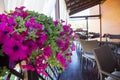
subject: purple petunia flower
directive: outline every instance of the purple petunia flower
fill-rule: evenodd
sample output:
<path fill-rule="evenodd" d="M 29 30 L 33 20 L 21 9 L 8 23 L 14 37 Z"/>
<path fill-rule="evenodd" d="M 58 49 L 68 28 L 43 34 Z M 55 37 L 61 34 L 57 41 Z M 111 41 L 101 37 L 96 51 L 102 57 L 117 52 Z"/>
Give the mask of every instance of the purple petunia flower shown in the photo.
<path fill-rule="evenodd" d="M 7 15 L 3 14 L 1 14 L 0 17 L 0 22 L 7 22 Z"/>
<path fill-rule="evenodd" d="M 21 36 L 24 37 L 28 36 L 28 34 L 29 36 L 28 31 L 22 31 Z"/>
<path fill-rule="evenodd" d="M 60 36 L 62 36 L 67 32 L 62 31 L 61 33 L 60 31 Z"/>
<path fill-rule="evenodd" d="M 64 43 L 62 39 L 60 40 L 58 40 L 56 41 L 59 47 L 62 48 L 64 45 Z"/>
<path fill-rule="evenodd" d="M 4 22 L 0 23 L 0 44 L 3 44 L 5 39 L 7 38 L 5 37 L 9 37 L 7 36 L 13 32 L 13 28 L 11 27 L 6 26 L 6 24 L 7 23 Z"/>
<path fill-rule="evenodd" d="M 62 27 L 65 32 L 69 32 L 70 28 L 70 26 L 68 25 L 63 25 Z"/>
<path fill-rule="evenodd" d="M 25 37 L 23 36 L 22 36 L 16 32 L 14 33 L 13 33 L 11 37 L 13 38 L 11 39 L 14 39 L 19 42 L 22 43 L 24 41 Z"/>
<path fill-rule="evenodd" d="M 54 23 L 55 26 L 59 25 L 58 24 L 58 20 L 55 20 Z"/>
<path fill-rule="evenodd" d="M 65 22 L 62 18 L 61 21 L 61 23 L 64 23 Z"/>
<path fill-rule="evenodd" d="M 25 18 L 29 15 L 28 14 L 25 10 L 24 12 L 24 8 L 26 7 L 22 6 L 20 8 L 16 7 L 14 12 L 13 15 L 15 17 L 19 16 L 23 18 Z"/>
<path fill-rule="evenodd" d="M 34 18 L 30 18 L 26 23 L 25 25 L 28 29 L 28 27 L 32 27 L 33 28 L 35 24 L 35 19 Z"/>
<path fill-rule="evenodd" d="M 26 54 L 27 47 L 23 46 L 22 43 L 21 44 L 18 40 L 17 42 L 14 38 L 8 38 L 7 40 L 6 38 L 4 45 L 3 44 L 2 49 L 5 53 L 6 54 L 10 57 L 11 60 L 15 61 L 22 60 L 26 58 L 27 58 L 27 52 Z"/>
<path fill-rule="evenodd" d="M 41 32 L 43 27 L 42 24 L 40 24 L 36 23 L 35 26 L 35 28 L 39 29 Z"/>
<path fill-rule="evenodd" d="M 37 49 L 37 47 L 36 43 L 32 40 L 26 40 L 24 43 L 25 46 L 27 46 L 27 50 L 26 50 L 28 55 L 29 55 L 33 52 L 32 51 Z"/>
<path fill-rule="evenodd" d="M 14 19 L 15 18 L 11 17 L 8 19 L 8 24 L 7 25 L 12 27 L 17 25 L 17 24 Z"/>
<path fill-rule="evenodd" d="M 39 47 L 42 48 L 43 45 L 48 38 L 46 34 L 44 32 L 40 33 L 42 32 L 36 32 L 36 34 L 39 38 L 36 39 L 36 45 L 37 43 Z"/>

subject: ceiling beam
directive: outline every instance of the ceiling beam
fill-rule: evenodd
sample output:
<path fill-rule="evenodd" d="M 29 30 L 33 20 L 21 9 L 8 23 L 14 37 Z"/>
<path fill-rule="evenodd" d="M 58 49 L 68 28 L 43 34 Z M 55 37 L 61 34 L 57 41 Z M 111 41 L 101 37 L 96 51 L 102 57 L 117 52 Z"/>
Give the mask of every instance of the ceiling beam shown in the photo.
<path fill-rule="evenodd" d="M 82 7 L 80 6 L 85 6 L 92 3 L 97 2 L 101 2 L 98 0 L 85 0 L 87 1 L 79 2 L 66 8 L 69 9 L 75 9 L 77 7 L 78 9 L 78 6 Z"/>
<path fill-rule="evenodd" d="M 89 1 L 87 0 L 75 0 L 75 1 L 68 3 L 67 8 L 69 8 L 69 7 L 77 5 L 84 2 Z M 72 4 L 73 3 L 75 4 Z"/>
<path fill-rule="evenodd" d="M 71 15 L 75 13 L 79 12 L 86 9 L 96 5 L 101 3 L 97 1 L 87 4 L 83 5 L 81 5 L 77 7 L 76 7 L 73 9 L 74 8 L 70 9 L 70 11 L 69 15 Z"/>
<path fill-rule="evenodd" d="M 102 15 L 89 15 L 87 16 L 72 16 L 69 18 L 85 18 L 88 17 L 86 18 L 95 17 L 100 17 Z"/>
<path fill-rule="evenodd" d="M 65 0 L 66 4 L 69 4 L 76 1 L 77 0 Z"/>

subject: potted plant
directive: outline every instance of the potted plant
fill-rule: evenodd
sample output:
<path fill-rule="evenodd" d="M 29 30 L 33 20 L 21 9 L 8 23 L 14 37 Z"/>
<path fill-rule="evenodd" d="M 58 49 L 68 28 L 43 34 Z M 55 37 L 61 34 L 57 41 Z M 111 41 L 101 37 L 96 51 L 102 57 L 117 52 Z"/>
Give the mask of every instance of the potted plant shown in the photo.
<path fill-rule="evenodd" d="M 45 16 L 47 15 L 37 13 L 37 12 L 26 10 L 24 10 L 25 7 L 23 6 L 19 8 L 17 7 L 16 6 L 15 11 L 11 11 L 10 13 L 4 14 L 0 14 L 0 46 L 1 44 L 0 53 L 2 55 L 6 55 L 9 57 L 7 58 L 5 57 L 4 59 L 9 59 L 8 64 L 10 69 L 15 67 L 16 63 L 23 61 L 24 61 L 27 63 L 19 65 L 23 68 L 23 69 L 31 71 L 36 71 L 38 75 L 39 74 L 42 74 L 46 76 L 48 76 L 44 69 L 46 69 L 48 65 L 55 66 L 62 68 L 67 68 L 67 62 L 71 61 L 70 60 L 70 55 L 69 51 L 75 49 L 75 46 L 73 42 L 74 38 L 75 38 L 73 34 L 74 31 L 72 30 L 71 25 L 67 24 L 62 20 L 58 20 L 52 21 L 54 20 L 50 17 Z"/>

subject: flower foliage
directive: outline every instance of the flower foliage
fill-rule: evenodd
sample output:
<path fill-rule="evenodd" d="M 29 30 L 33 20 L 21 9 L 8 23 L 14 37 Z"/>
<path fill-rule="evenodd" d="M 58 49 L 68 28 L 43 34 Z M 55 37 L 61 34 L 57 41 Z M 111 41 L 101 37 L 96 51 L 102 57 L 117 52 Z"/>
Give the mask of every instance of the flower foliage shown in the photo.
<path fill-rule="evenodd" d="M 21 6 L 23 7 L 17 8 L 16 6 L 15 11 L 11 12 L 8 14 L 1 14 L 0 17 L 0 41 L 1 49 L 3 53 L 9 56 L 9 60 L 13 62 L 25 60 L 23 61 L 26 61 L 26 64 L 22 65 L 22 69 L 23 68 L 27 70 L 33 70 L 31 71 L 37 70 L 38 74 L 43 74 L 47 76 L 48 76 L 45 72 L 45 67 L 46 69 L 48 65 L 51 65 L 63 68 L 67 68 L 67 62 L 71 62 L 70 58 L 71 54 L 69 53 L 70 49 L 73 50 L 75 50 L 75 46 L 73 43 L 74 36 L 73 35 L 73 31 L 70 27 L 72 26 L 70 25 L 65 23 L 63 20 L 59 21 L 57 20 L 53 21 L 53 19 L 43 14 L 40 14 L 36 12 L 32 11 L 24 10 L 25 7 Z M 9 66 L 10 68 L 12 67 L 10 66 Z"/>

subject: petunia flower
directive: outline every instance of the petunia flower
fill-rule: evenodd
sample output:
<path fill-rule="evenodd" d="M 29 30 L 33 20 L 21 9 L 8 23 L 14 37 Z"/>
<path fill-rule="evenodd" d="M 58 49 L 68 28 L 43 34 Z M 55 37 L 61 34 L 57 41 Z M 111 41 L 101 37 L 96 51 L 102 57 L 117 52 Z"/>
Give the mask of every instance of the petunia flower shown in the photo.
<path fill-rule="evenodd" d="M 47 35 L 43 32 L 42 33 L 40 32 L 36 32 L 36 34 L 38 37 L 36 40 L 36 45 L 37 43 L 39 47 L 42 48 L 44 43 L 45 43 L 46 39 L 47 41 L 48 39 Z"/>
<path fill-rule="evenodd" d="M 63 56 L 62 54 L 58 53 L 57 52 L 56 58 L 61 64 L 64 68 L 67 68 L 66 60 Z"/>
<path fill-rule="evenodd" d="M 37 47 L 36 43 L 32 40 L 26 40 L 24 43 L 25 46 L 27 46 L 27 50 L 25 51 L 27 51 L 27 55 L 29 55 L 33 52 L 32 51 L 37 49 Z"/>
<path fill-rule="evenodd" d="M 62 18 L 61 21 L 61 23 L 64 23 L 65 22 Z"/>
<path fill-rule="evenodd" d="M 63 25 L 62 27 L 65 32 L 69 32 L 70 28 L 70 26 L 68 25 Z"/>
<path fill-rule="evenodd" d="M 19 16 L 23 18 L 25 18 L 29 15 L 28 14 L 25 10 L 24 12 L 24 8 L 26 7 L 22 6 L 20 8 L 16 7 L 14 12 L 13 15 L 15 18 Z"/>
<path fill-rule="evenodd" d="M 12 27 L 17 25 L 17 24 L 14 19 L 14 17 L 9 17 L 8 22 L 8 24 L 7 25 Z"/>
<path fill-rule="evenodd" d="M 13 28 L 11 27 L 6 26 L 6 23 L 4 22 L 3 21 L 0 25 L 0 44 L 3 44 L 5 39 L 7 39 L 5 38 L 9 36 L 9 33 L 10 35 L 13 31 Z"/>
<path fill-rule="evenodd" d="M 64 46 L 64 43 L 62 39 L 60 39 L 56 41 L 58 46 L 61 48 Z"/>
<path fill-rule="evenodd" d="M 39 74 L 46 75 L 44 76 L 48 77 L 48 75 L 45 71 L 44 69 L 37 69 L 37 73 Z"/>
<path fill-rule="evenodd" d="M 76 48 L 74 43 L 72 43 L 72 45 L 71 50 L 74 51 L 75 51 L 75 47 Z"/>
<path fill-rule="evenodd" d="M 46 59 L 47 59 L 52 55 L 52 51 L 50 46 L 46 46 L 42 51 L 43 55 L 45 58 Z"/>
<path fill-rule="evenodd" d="M 62 53 L 63 52 L 68 49 L 68 48 L 70 44 L 69 40 L 67 39 L 69 38 L 66 38 L 64 39 L 65 43 L 64 41 L 64 46 L 60 49 L 62 49 Z"/>
<path fill-rule="evenodd" d="M 39 31 L 42 31 L 43 26 L 42 25 L 42 24 L 35 23 L 34 27 L 35 25 L 35 28 L 39 29 Z"/>
<path fill-rule="evenodd" d="M 54 23 L 55 26 L 59 25 L 58 24 L 58 20 L 55 20 Z"/>
<path fill-rule="evenodd" d="M 35 69 L 32 64 L 29 64 L 25 65 L 21 65 L 22 68 L 26 70 L 36 71 L 35 70 Z"/>
<path fill-rule="evenodd" d="M 0 22 L 7 22 L 7 15 L 3 14 L 1 14 L 0 17 Z"/>
<path fill-rule="evenodd" d="M 61 33 L 60 31 L 60 36 L 62 36 L 67 32 L 63 31 Z"/>
<path fill-rule="evenodd" d="M 37 56 L 36 59 L 36 69 L 38 74 L 42 74 L 46 76 L 47 78 L 48 76 L 49 75 L 45 72 L 45 68 L 47 68 L 48 64 L 45 60 L 44 56 Z"/>
<path fill-rule="evenodd" d="M 28 32 L 29 31 L 22 31 L 21 34 L 21 36 L 25 38 L 26 37 L 29 35 Z"/>
<path fill-rule="evenodd" d="M 7 40 L 6 38 L 4 45 L 3 44 L 2 49 L 5 53 L 6 54 L 10 57 L 11 60 L 15 61 L 22 60 L 26 58 L 27 58 L 27 52 L 26 54 L 27 47 L 23 46 L 21 42 L 18 41 L 13 38 L 8 38 Z"/>
<path fill-rule="evenodd" d="M 21 43 L 26 39 L 24 38 L 26 37 L 22 36 L 16 32 L 14 32 L 11 37 L 13 38 L 11 39 L 14 39 L 19 42 Z"/>
<path fill-rule="evenodd" d="M 31 18 L 27 21 L 25 25 L 27 28 L 32 27 L 32 29 L 35 25 L 35 23 L 36 23 L 34 18 L 33 17 Z"/>

